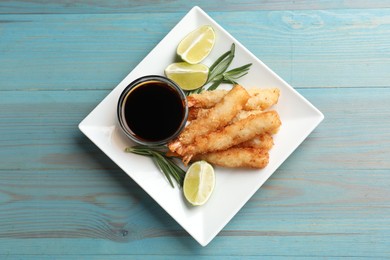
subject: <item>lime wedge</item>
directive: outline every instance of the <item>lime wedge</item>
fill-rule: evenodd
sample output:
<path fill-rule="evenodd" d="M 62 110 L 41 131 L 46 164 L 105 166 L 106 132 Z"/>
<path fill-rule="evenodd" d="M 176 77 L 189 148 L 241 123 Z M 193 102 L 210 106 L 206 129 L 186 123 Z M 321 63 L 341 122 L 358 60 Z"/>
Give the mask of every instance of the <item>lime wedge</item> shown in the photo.
<path fill-rule="evenodd" d="M 211 195 L 213 191 L 215 184 L 215 176 L 213 167 L 205 161 L 199 161 L 192 164 L 187 171 L 185 177 L 184 181 L 183 188 L 184 195 L 188 202 L 193 205 L 196 206 L 205 204 Z"/>
<path fill-rule="evenodd" d="M 191 64 L 196 64 L 202 61 L 211 51 L 214 45 L 215 41 L 215 33 L 212 27 L 208 25 L 203 25 L 191 32 L 182 39 L 177 48 L 177 52 L 178 56 L 180 56 L 182 60 L 187 62 Z"/>
<path fill-rule="evenodd" d="M 191 64 L 184 62 L 180 62 L 176 63 L 169 64 L 165 71 L 165 75 L 170 79 L 174 81 L 184 90 L 193 90 L 198 88 L 202 86 L 206 83 L 208 76 L 209 69 L 206 65 L 202 64 Z"/>

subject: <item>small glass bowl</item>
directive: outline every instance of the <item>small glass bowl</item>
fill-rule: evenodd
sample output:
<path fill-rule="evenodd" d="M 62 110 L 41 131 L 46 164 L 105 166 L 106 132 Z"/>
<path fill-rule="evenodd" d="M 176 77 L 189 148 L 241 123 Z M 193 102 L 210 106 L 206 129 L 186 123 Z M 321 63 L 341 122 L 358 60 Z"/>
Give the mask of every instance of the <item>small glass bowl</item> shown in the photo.
<path fill-rule="evenodd" d="M 166 144 L 167 143 L 179 135 L 184 128 L 186 124 L 188 116 L 188 105 L 186 96 L 182 89 L 173 81 L 165 77 L 157 75 L 147 75 L 149 76 L 144 76 L 137 79 L 132 82 L 124 89 L 119 98 L 117 106 L 117 115 L 120 127 L 126 135 L 133 141 L 139 144 L 153 146 Z M 149 84 L 157 84 L 162 84 L 166 87 L 170 88 L 180 99 L 183 107 L 182 115 L 180 124 L 176 131 L 170 135 L 158 140 L 150 140 L 143 138 L 135 133 L 129 126 L 125 114 L 125 108 L 127 100 L 132 91 L 143 86 L 147 86 Z M 154 130 L 159 131 L 159 128 L 153 129 Z M 148 101 L 149 105 L 154 102 L 149 102 Z M 143 113 L 141 109 L 139 113 Z"/>

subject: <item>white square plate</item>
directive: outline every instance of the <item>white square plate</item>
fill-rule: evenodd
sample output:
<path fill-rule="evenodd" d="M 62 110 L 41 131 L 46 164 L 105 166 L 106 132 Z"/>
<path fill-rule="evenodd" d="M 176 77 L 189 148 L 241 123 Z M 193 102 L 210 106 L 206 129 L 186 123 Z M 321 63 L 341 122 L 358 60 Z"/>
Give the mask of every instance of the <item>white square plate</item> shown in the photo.
<path fill-rule="evenodd" d="M 183 18 L 149 54 L 128 75 L 79 125 L 80 130 L 122 169 L 139 185 L 191 235 L 203 246 L 207 245 L 223 228 L 261 186 L 314 129 L 323 119 L 323 114 L 312 105 L 243 46 L 204 12 L 198 7 L 194 7 Z M 214 28 L 216 35 L 216 42 L 213 50 L 203 63 L 210 66 L 220 55 L 230 49 L 232 43 L 236 43 L 236 54 L 230 69 L 249 63 L 253 63 L 248 75 L 240 79 L 239 83 L 246 87 L 278 87 L 281 91 L 279 102 L 275 107 L 279 114 L 282 121 L 282 126 L 278 134 L 274 136 L 274 146 L 271 151 L 269 164 L 265 169 L 255 170 L 216 168 L 216 184 L 214 192 L 209 200 L 205 205 L 198 207 L 192 207 L 187 204 L 179 188 L 172 188 L 163 175 L 149 158 L 123 152 L 125 148 L 134 144 L 121 132 L 117 122 L 116 107 L 118 98 L 123 89 L 131 82 L 138 77 L 152 74 L 163 75 L 165 67 L 175 61 L 176 48 L 180 40 L 191 31 L 204 24 L 209 24 Z M 231 86 L 220 86 L 226 88 Z"/>

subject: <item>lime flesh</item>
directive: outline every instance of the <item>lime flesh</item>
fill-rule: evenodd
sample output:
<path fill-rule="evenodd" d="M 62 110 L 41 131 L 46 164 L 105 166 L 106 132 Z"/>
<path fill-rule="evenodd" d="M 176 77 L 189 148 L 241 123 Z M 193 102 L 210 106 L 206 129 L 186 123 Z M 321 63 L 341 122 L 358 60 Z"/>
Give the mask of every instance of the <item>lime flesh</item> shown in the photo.
<path fill-rule="evenodd" d="M 193 205 L 196 206 L 202 205 L 206 203 L 210 197 L 214 189 L 215 183 L 215 176 L 213 167 L 205 161 L 199 161 L 192 164 L 187 171 L 184 181 L 183 188 L 184 195 L 188 202 Z"/>
<path fill-rule="evenodd" d="M 177 52 L 178 56 L 180 56 L 182 60 L 188 62 L 186 63 L 195 64 L 200 63 L 203 59 L 207 57 L 211 51 L 214 45 L 215 41 L 215 33 L 212 27 L 208 25 L 203 25 L 191 32 L 182 39 L 177 48 Z"/>
<path fill-rule="evenodd" d="M 184 62 L 180 62 L 176 63 L 171 63 L 165 70 L 165 75 L 169 78 L 174 81 L 184 90 L 193 90 L 198 88 L 202 86 L 206 83 L 208 76 L 209 69 L 206 65 L 202 64 L 191 64 Z"/>

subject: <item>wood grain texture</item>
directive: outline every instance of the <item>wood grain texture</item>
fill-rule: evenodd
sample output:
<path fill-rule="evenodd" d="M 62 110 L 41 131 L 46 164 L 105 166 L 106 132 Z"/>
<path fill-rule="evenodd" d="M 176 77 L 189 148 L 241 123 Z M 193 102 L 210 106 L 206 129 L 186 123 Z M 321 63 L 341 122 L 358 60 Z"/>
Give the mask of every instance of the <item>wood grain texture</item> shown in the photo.
<path fill-rule="evenodd" d="M 77 125 L 160 40 L 181 18 L 191 6 L 181 1 L 116 2 L 96 1 L 1 1 L 0 6 L 0 259 L 172 259 L 281 258 L 288 259 L 346 257 L 351 258 L 388 258 L 390 254 L 390 106 L 390 16 L 387 1 L 298 1 L 200 2 L 213 18 L 325 114 L 325 120 L 282 165 L 208 246 L 203 249 L 161 208 L 133 181 L 77 130 Z"/>
<path fill-rule="evenodd" d="M 141 61 L 144 57 L 182 17 L 182 13 L 151 13 L 146 20 L 144 14 L 61 15 L 8 15 L 4 17 L 5 23 L 0 23 L 1 49 L 0 63 L 4 64 L 0 72 L 0 90 L 29 89 L 33 90 L 74 89 L 111 89 Z M 386 8 L 368 11 L 363 10 L 309 11 L 287 11 L 233 12 L 228 13 L 216 12 L 209 14 L 266 64 L 294 87 L 386 87 L 390 81 L 390 13 Z"/>
<path fill-rule="evenodd" d="M 186 12 L 195 5 L 199 6 L 207 12 L 214 11 L 221 11 L 225 12 L 234 11 L 286 10 L 316 10 L 339 9 L 356 9 L 379 8 L 390 8 L 390 2 L 382 0 L 374 0 L 370 1 L 362 0 L 346 0 L 342 1 L 334 0 L 317 0 L 319 1 L 305 0 L 289 1 L 283 0 L 265 1 L 267 0 L 253 1 L 235 1 L 231 0 L 219 1 L 214 1 L 200 0 L 195 2 L 185 1 L 159 1 L 155 0 L 141 1 L 136 1 L 132 0 L 128 1 L 80 0 L 48 1 L 47 0 L 5 0 L 0 3 L 0 13 L 27 14 L 35 13 L 36 14 L 45 14 L 94 13 L 157 13 Z"/>

